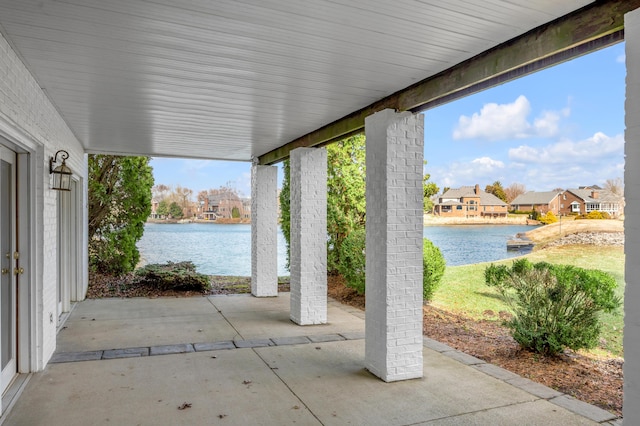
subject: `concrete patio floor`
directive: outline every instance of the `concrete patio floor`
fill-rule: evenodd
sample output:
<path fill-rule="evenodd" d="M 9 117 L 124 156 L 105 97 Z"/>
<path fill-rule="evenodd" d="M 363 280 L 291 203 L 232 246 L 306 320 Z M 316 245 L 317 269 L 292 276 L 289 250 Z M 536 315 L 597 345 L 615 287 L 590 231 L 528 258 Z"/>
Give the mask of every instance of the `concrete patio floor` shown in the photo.
<path fill-rule="evenodd" d="M 297 326 L 289 320 L 289 293 L 282 293 L 276 298 L 256 298 L 244 295 L 185 298 L 87 300 L 77 304 L 58 334 L 57 352 L 45 371 L 30 376 L 20 396 L 4 419 L 3 425 L 324 425 L 569 425 L 618 424 L 614 415 L 425 338 L 423 379 L 386 384 L 364 369 L 364 312 L 330 301 L 327 325 Z"/>

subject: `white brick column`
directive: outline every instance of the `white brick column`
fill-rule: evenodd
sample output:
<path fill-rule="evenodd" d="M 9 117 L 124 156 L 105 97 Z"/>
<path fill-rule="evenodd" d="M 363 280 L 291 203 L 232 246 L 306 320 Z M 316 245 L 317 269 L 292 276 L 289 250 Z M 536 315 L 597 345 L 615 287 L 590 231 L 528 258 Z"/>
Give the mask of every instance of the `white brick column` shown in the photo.
<path fill-rule="evenodd" d="M 290 152 L 290 192 L 291 196 L 290 213 L 291 222 L 290 255 L 290 318 L 299 325 L 322 324 L 327 323 L 327 225 L 326 221 L 327 185 L 327 153 L 325 148 L 298 148 Z"/>
<path fill-rule="evenodd" d="M 637 424 L 640 420 L 640 225 L 640 155 L 640 8 L 625 15 L 626 65 L 627 69 L 626 86 L 625 119 L 626 128 L 625 135 L 625 154 L 626 158 L 624 179 L 625 187 L 625 277 L 626 283 L 624 299 L 624 391 L 623 412 L 624 424 Z"/>
<path fill-rule="evenodd" d="M 267 166 L 253 165 L 251 171 L 251 192 L 251 253 L 252 265 L 251 292 L 253 296 L 260 297 L 278 296 L 277 254 L 277 166 Z"/>
<path fill-rule="evenodd" d="M 366 300 L 365 367 L 374 374 L 387 382 L 423 377 L 422 297 L 423 207 L 422 192 L 424 129 L 423 116 L 408 112 L 396 113 L 392 110 L 385 110 L 365 118 L 366 142 Z"/>

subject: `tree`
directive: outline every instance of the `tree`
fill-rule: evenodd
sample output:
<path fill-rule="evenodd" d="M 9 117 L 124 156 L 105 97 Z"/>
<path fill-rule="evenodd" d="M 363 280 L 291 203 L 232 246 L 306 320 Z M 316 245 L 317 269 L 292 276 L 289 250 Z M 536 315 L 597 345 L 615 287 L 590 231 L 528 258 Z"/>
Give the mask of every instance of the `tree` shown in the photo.
<path fill-rule="evenodd" d="M 365 136 L 361 134 L 353 136 L 330 145 L 327 148 L 328 167 L 327 174 L 327 221 L 328 243 L 327 261 L 329 272 L 336 272 L 340 257 L 340 248 L 345 238 L 356 229 L 364 227 L 366 206 L 365 195 L 365 177 L 366 173 L 365 160 L 366 155 L 365 146 Z"/>
<path fill-rule="evenodd" d="M 506 196 L 507 203 L 511 203 L 514 199 L 523 194 L 526 193 L 526 187 L 524 184 L 518 183 L 513 183 L 507 187 L 504 191 Z"/>
<path fill-rule="evenodd" d="M 169 214 L 169 206 L 166 200 L 163 200 L 158 203 L 158 206 L 156 212 L 159 216 L 164 217 L 168 216 Z"/>
<path fill-rule="evenodd" d="M 439 188 L 434 182 L 429 182 L 430 174 L 425 173 L 423 177 L 423 188 L 424 210 L 425 212 L 429 212 L 433 210 L 433 202 L 431 198 L 439 192 Z M 427 162 L 425 159 L 424 164 L 426 168 Z"/>
<path fill-rule="evenodd" d="M 239 208 L 234 206 L 231 213 L 232 218 L 240 218 L 240 213 Z"/>
<path fill-rule="evenodd" d="M 136 243 L 143 235 L 145 222 L 151 211 L 151 189 L 153 185 L 153 176 L 148 157 L 127 157 L 108 155 L 89 155 L 88 162 L 89 177 L 88 182 L 88 190 L 89 264 L 92 269 L 101 272 L 119 274 L 133 270 L 138 262 L 139 254 Z"/>
<path fill-rule="evenodd" d="M 487 185 L 484 192 L 492 194 L 498 198 L 506 203 L 507 201 L 507 197 L 501 183 L 502 182 L 496 181 L 491 185 Z"/>
<path fill-rule="evenodd" d="M 171 189 L 169 186 L 162 184 L 157 184 L 159 185 L 154 185 L 152 188 L 152 197 L 158 201 L 159 202 L 167 198 L 167 196 L 171 193 Z"/>
<path fill-rule="evenodd" d="M 624 183 L 622 179 L 618 177 L 619 178 L 612 179 L 608 179 L 606 180 L 604 185 L 604 189 L 609 191 L 614 194 L 620 196 L 624 195 Z"/>
<path fill-rule="evenodd" d="M 290 163 L 288 159 L 283 162 L 283 179 L 282 186 L 279 197 L 280 201 L 280 225 L 285 238 L 286 248 L 286 266 L 289 270 L 290 262 Z"/>
<path fill-rule="evenodd" d="M 174 218 L 178 219 L 183 217 L 183 211 L 179 204 L 178 203 L 174 201 L 169 206 L 169 215 L 173 218 Z"/>
<path fill-rule="evenodd" d="M 178 199 L 179 199 L 178 203 L 182 208 L 184 210 L 190 209 L 192 201 L 191 198 L 193 194 L 193 190 L 179 185 L 175 189 L 175 193 Z"/>
<path fill-rule="evenodd" d="M 365 135 L 357 135 L 335 143 L 327 147 L 328 166 L 327 193 L 328 273 L 337 273 L 340 257 L 340 248 L 345 238 L 356 229 L 364 228 L 365 218 Z M 288 263 L 290 258 L 290 165 L 288 159 L 283 166 L 284 175 L 283 184 L 280 196 L 281 212 L 281 227 L 286 240 Z"/>

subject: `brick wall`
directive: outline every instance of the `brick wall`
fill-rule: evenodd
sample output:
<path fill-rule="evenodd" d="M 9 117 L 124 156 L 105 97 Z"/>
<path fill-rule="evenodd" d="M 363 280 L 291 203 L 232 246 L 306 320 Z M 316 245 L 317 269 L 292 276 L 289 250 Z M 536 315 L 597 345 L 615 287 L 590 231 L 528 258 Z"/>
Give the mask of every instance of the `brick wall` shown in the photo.
<path fill-rule="evenodd" d="M 30 305 L 38 308 L 32 316 L 32 332 L 35 337 L 36 345 L 32 352 L 33 365 L 37 369 L 42 369 L 55 349 L 57 317 L 57 231 L 58 227 L 57 208 L 58 192 L 50 190 L 51 181 L 48 171 L 48 160 L 59 149 L 67 150 L 70 156 L 66 163 L 81 180 L 80 188 L 84 187 L 84 180 L 87 174 L 86 161 L 82 147 L 35 80 L 4 38 L 0 34 L 0 133 L 17 146 L 30 152 L 31 176 L 34 180 L 31 185 L 30 190 L 33 195 L 34 222 L 32 231 L 36 237 L 36 246 L 33 251 L 30 275 L 32 279 L 32 295 L 36 300 Z M 86 259 L 82 260 L 86 268 Z M 86 227 L 83 231 L 86 236 Z"/>

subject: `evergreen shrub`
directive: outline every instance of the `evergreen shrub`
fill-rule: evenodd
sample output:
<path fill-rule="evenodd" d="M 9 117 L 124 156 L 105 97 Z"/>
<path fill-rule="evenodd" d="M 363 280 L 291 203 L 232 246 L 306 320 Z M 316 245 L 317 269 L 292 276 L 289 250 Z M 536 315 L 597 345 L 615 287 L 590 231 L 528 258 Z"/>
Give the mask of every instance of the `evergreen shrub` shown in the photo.
<path fill-rule="evenodd" d="M 588 270 L 569 265 L 554 265 L 544 262 L 533 264 L 524 258 L 513 262 L 511 269 L 504 265 L 491 265 L 485 269 L 485 283 L 497 289 L 500 295 L 510 308 L 514 316 L 506 324 L 510 329 L 515 340 L 523 347 L 542 354 L 556 355 L 566 348 L 575 350 L 592 348 L 596 346 L 601 327 L 599 316 L 600 312 L 614 312 L 621 304 L 620 299 L 615 296 L 616 281 L 610 274 L 597 270 Z"/>
<path fill-rule="evenodd" d="M 427 302 L 431 300 L 436 289 L 440 283 L 446 267 L 446 262 L 439 248 L 428 239 L 424 238 L 423 241 L 423 300 Z"/>
<path fill-rule="evenodd" d="M 344 239 L 340 247 L 338 271 L 345 279 L 347 286 L 353 288 L 360 294 L 365 294 L 365 280 L 366 256 L 365 252 L 366 240 L 366 233 L 364 228 L 357 228 Z M 446 264 L 444 257 L 438 247 L 434 245 L 431 241 L 425 238 L 423 244 L 423 297 L 425 301 L 431 300 L 435 290 L 440 283 L 445 270 Z"/>
<path fill-rule="evenodd" d="M 136 270 L 135 272 L 138 282 L 164 290 L 193 291 L 205 292 L 211 289 L 210 277 L 196 272 L 196 268 L 192 261 L 185 261 L 183 262 L 168 262 L 165 264 L 150 264 Z"/>
<path fill-rule="evenodd" d="M 360 294 L 365 293 L 365 267 L 366 257 L 365 253 L 366 237 L 366 233 L 364 228 L 360 227 L 355 229 L 345 237 L 340 246 L 337 267 L 338 271 L 345 279 L 347 286 L 354 288 Z"/>

